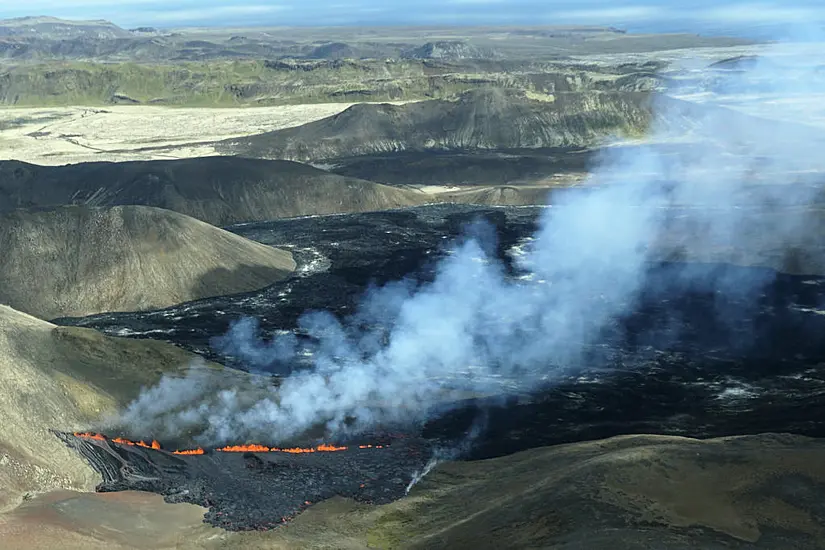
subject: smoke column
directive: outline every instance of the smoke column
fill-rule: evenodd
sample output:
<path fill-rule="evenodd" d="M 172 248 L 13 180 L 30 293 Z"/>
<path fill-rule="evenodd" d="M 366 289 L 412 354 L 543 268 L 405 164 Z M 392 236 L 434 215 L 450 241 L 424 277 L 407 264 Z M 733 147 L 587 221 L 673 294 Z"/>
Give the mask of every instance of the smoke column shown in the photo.
<path fill-rule="evenodd" d="M 440 263 L 434 282 L 417 286 L 403 281 L 368 291 L 354 316 L 341 320 L 321 311 L 306 314 L 299 323 L 314 339 L 309 348 L 292 337 L 277 337 L 270 343 L 259 342 L 255 320 L 241 320 L 218 344 L 255 366 L 288 364 L 298 353 L 312 353 L 315 368 L 286 376 L 278 388 L 265 383 L 222 385 L 200 368 L 184 379 L 166 378 L 125 409 L 117 423 L 159 438 L 194 432 L 203 444 L 253 439 L 278 442 L 322 423 L 332 435 L 378 423 L 420 419 L 433 407 L 465 390 L 490 391 L 508 380 L 530 390 L 582 366 L 587 350 L 619 316 L 632 310 L 638 294 L 647 283 L 645 275 L 649 260 L 674 251 L 692 260 L 711 261 L 719 257 L 751 261 L 805 240 L 806 217 L 802 209 L 816 197 L 804 180 L 816 166 L 824 145 L 819 130 L 793 121 L 802 95 L 822 89 L 816 57 L 780 44 L 765 61 L 753 62 L 744 72 L 732 71 L 719 82 L 732 97 L 755 93 L 772 96 L 771 121 L 718 107 L 697 105 L 664 97 L 657 99 L 651 145 L 605 147 L 587 185 L 566 194 L 545 211 L 539 228 L 518 263 L 528 274 L 515 280 L 506 276 L 503 267 L 487 253 L 490 238 L 482 233 L 461 243 Z M 721 291 L 757 296 L 766 279 L 710 280 L 697 278 L 688 266 L 672 275 L 683 286 L 713 285 Z"/>

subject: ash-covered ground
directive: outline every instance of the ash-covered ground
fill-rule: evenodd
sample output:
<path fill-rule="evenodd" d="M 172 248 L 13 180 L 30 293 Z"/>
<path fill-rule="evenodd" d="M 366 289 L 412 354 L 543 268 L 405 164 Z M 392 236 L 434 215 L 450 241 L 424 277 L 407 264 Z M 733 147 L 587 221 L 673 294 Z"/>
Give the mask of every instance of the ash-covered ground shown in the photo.
<path fill-rule="evenodd" d="M 57 432 L 58 437 L 80 453 L 104 478 L 97 488 L 99 492 L 135 490 L 162 494 L 169 503 L 191 503 L 209 508 L 203 520 L 213 525 L 232 531 L 272 529 L 286 522 L 313 504 L 335 496 L 345 496 L 364 503 L 384 504 L 404 496 L 416 473 L 422 471 L 432 456 L 431 443 L 417 438 L 382 438 L 367 446 L 352 445 L 342 450 L 299 453 L 277 452 L 225 452 L 210 450 L 203 454 L 190 456 Z"/>
<path fill-rule="evenodd" d="M 786 432 L 825 437 L 825 378 L 819 366 L 825 359 L 825 344 L 820 337 L 825 331 L 825 279 L 781 274 L 768 269 L 709 264 L 690 266 L 709 281 L 762 281 L 766 284 L 757 299 L 739 292 L 735 283 L 722 293 L 719 285 L 695 285 L 689 290 L 678 284 L 670 263 L 651 265 L 639 307 L 606 329 L 600 342 L 588 349 L 590 361 L 576 369 L 561 372 L 547 388 L 525 394 L 514 387 L 510 397 L 473 400 L 450 407 L 423 428 L 423 437 L 458 440 L 483 418 L 485 428 L 465 458 L 498 456 L 532 447 L 633 433 L 650 433 L 703 437 L 770 432 Z M 258 292 L 193 302 L 159 311 L 107 314 L 57 322 L 97 328 L 109 334 L 167 340 L 231 364 L 231 358 L 221 357 L 210 347 L 210 340 L 225 333 L 231 322 L 248 315 L 260 320 L 262 332 L 294 329 L 298 317 L 308 309 L 323 309 L 341 316 L 351 312 L 368 286 L 411 276 L 425 280 L 432 276 L 434 264 L 478 217 L 490 222 L 498 234 L 497 256 L 507 262 L 535 229 L 540 208 L 489 208 L 443 205 L 374 213 L 304 218 L 232 227 L 234 232 L 264 243 L 291 248 L 301 265 L 299 275 Z"/>

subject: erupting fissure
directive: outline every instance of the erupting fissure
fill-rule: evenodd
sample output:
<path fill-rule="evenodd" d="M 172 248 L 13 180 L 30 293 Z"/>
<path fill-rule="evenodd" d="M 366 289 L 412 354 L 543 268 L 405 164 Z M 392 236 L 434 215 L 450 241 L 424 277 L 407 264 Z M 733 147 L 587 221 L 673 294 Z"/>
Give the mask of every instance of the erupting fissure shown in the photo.
<path fill-rule="evenodd" d="M 135 442 L 124 438 L 116 437 L 111 439 L 112 442 L 123 445 L 136 446 L 158 450 L 161 450 L 161 446 L 159 442 L 153 439 L 149 444 L 142 440 Z M 102 434 L 87 432 L 83 433 L 73 433 L 77 437 L 102 441 L 106 441 L 109 439 Z"/>
<path fill-rule="evenodd" d="M 278 452 L 294 454 L 345 451 L 350 447 L 328 444 L 321 444 L 317 446 L 304 448 L 300 447 L 283 448 L 254 444 L 246 444 L 244 445 L 230 445 L 215 449 L 216 452 Z M 149 443 L 142 441 L 135 442 L 121 437 L 109 438 L 103 434 L 88 432 L 76 432 L 72 435 L 79 438 L 102 441 L 108 441 L 122 445 L 143 447 L 166 452 L 177 455 L 202 455 L 207 452 L 202 448 L 167 451 L 163 449 L 158 441 L 154 440 Z M 382 449 L 385 445 L 367 445 L 358 445 L 358 449 Z"/>
<path fill-rule="evenodd" d="M 215 449 L 219 452 L 281 452 L 295 454 L 322 452 L 330 452 L 347 450 L 348 446 L 338 446 L 326 444 L 322 444 L 316 447 L 304 448 L 297 447 L 289 448 L 268 447 L 262 445 L 253 444 L 249 445 L 242 445 L 228 446 Z"/>

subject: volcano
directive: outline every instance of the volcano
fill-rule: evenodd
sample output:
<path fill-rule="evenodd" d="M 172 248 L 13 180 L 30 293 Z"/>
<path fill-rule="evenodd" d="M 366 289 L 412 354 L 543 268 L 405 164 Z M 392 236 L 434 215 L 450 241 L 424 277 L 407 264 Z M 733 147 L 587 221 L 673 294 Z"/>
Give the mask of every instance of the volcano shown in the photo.
<path fill-rule="evenodd" d="M 321 444 L 311 447 L 274 448 L 258 444 L 232 445 L 207 450 L 202 448 L 165 451 L 156 440 L 150 443 L 107 437 L 101 434 L 55 432 L 56 436 L 83 456 L 104 479 L 95 489 L 100 492 L 135 490 L 160 494 L 170 503 L 191 503 L 209 508 L 204 518 L 207 523 L 232 531 L 265 530 L 284 524 L 311 505 L 337 495 L 372 504 L 389 503 L 405 495 L 417 472 L 421 471 L 432 457 L 431 443 L 417 438 L 380 438 L 373 443 L 348 445 Z"/>

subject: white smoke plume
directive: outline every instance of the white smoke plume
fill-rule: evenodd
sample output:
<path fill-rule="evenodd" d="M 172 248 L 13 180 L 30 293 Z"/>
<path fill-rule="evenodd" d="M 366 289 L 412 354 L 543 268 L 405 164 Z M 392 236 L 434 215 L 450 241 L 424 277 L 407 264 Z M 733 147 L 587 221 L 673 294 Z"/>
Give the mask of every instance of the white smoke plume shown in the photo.
<path fill-rule="evenodd" d="M 435 467 L 444 462 L 456 460 L 469 451 L 472 446 L 486 427 L 487 419 L 486 415 L 482 414 L 474 423 L 468 431 L 465 437 L 460 441 L 453 442 L 448 446 L 437 447 L 429 461 L 419 470 L 413 472 L 410 481 L 405 489 L 405 494 L 409 494 L 412 488 L 427 476 Z"/>
<path fill-rule="evenodd" d="M 257 367 L 288 364 L 299 354 L 312 353 L 314 368 L 287 375 L 278 386 L 263 383 L 227 384 L 201 369 L 182 380 L 165 379 L 124 410 L 117 422 L 158 438 L 194 433 L 202 444 L 254 439 L 277 443 L 322 424 L 330 435 L 382 423 L 420 419 L 434 406 L 470 392 L 497 392 L 507 381 L 527 389 L 550 382 L 580 365 L 588 349 L 621 314 L 632 311 L 650 260 L 672 250 L 698 262 L 725 259 L 770 264 L 776 252 L 805 240 L 806 207 L 815 197 L 816 189 L 803 181 L 819 168 L 823 139 L 818 129 L 798 123 L 798 103 L 805 94 L 822 91 L 818 54 L 792 51 L 780 45 L 773 56 L 725 79 L 725 92 L 734 98 L 747 94 L 773 97 L 769 121 L 717 107 L 693 106 L 664 98 L 655 105 L 659 116 L 652 133 L 653 146 L 606 147 L 587 184 L 566 194 L 545 211 L 540 226 L 519 262 L 528 276 L 508 279 L 502 265 L 490 256 L 485 238 L 466 239 L 442 261 L 432 282 L 418 286 L 406 280 L 368 291 L 356 315 L 343 321 L 323 312 L 308 313 L 299 322 L 315 343 L 308 349 L 293 337 L 277 337 L 269 343 L 259 341 L 255 321 L 240 321 L 222 340 L 222 347 Z M 765 279 L 700 280 L 687 268 L 672 274 L 686 285 L 715 285 L 720 290 L 756 295 Z"/>
<path fill-rule="evenodd" d="M 405 490 L 405 494 L 409 494 L 412 488 L 416 485 L 434 469 L 439 464 L 445 461 L 452 459 L 452 456 L 443 457 L 439 454 L 435 454 L 425 465 L 420 471 L 414 472 L 410 481 Z"/>

